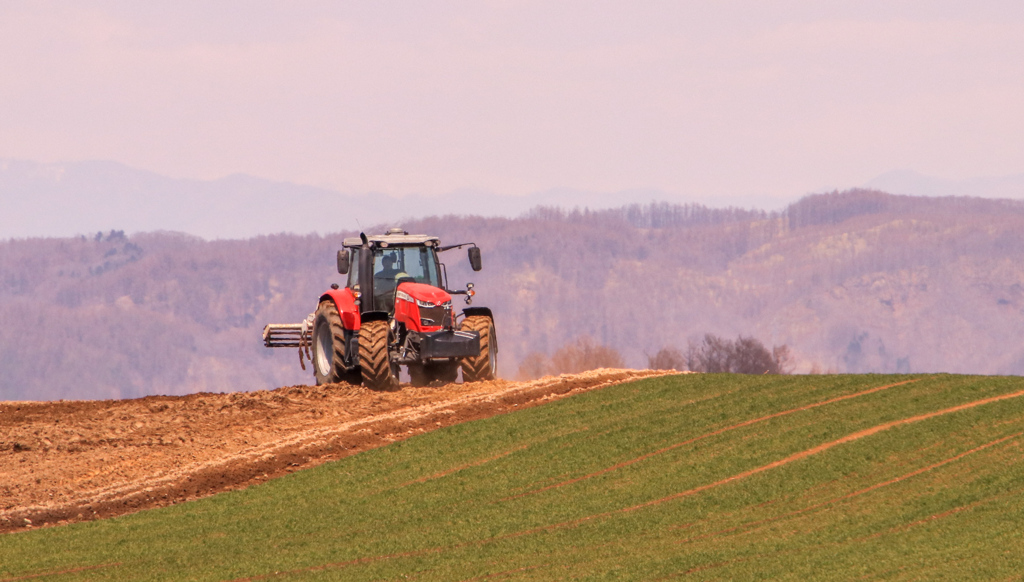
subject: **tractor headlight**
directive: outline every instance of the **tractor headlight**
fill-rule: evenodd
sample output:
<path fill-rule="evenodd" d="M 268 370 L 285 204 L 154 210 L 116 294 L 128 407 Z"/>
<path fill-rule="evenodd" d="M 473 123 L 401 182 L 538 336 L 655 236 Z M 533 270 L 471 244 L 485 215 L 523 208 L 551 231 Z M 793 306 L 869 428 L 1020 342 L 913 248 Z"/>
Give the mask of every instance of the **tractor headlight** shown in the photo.
<path fill-rule="evenodd" d="M 419 307 L 427 309 L 437 308 L 440 307 L 446 309 L 451 309 L 451 300 L 447 301 L 439 305 L 424 301 L 416 300 L 416 303 Z"/>

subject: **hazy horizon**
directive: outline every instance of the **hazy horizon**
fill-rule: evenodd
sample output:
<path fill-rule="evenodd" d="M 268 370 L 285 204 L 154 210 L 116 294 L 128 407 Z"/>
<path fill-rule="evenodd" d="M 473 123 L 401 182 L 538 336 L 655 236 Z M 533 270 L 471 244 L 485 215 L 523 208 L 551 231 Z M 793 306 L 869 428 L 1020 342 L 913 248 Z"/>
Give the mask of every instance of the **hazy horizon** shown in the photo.
<path fill-rule="evenodd" d="M 180 232 L 208 240 L 245 238 L 278 233 L 319 234 L 397 225 L 427 216 L 452 215 L 516 218 L 540 206 L 575 209 L 599 210 L 655 202 L 702 205 L 711 208 L 737 208 L 779 212 L 814 191 L 781 199 L 733 199 L 697 198 L 681 200 L 659 190 L 629 190 L 617 192 L 598 192 L 559 188 L 519 195 L 505 195 L 481 190 L 463 189 L 443 194 L 398 196 L 376 193 L 351 194 L 291 182 L 275 181 L 239 173 L 212 180 L 176 179 L 108 160 L 48 164 L 0 158 L 0 199 L 4 202 L 0 220 L 0 240 L 46 237 L 92 236 L 97 232 L 122 231 L 132 233 L 163 231 Z M 874 178 L 858 187 L 896 194 L 928 197 L 963 196 L 982 198 L 1020 198 L 1024 193 L 1024 175 L 945 180 L 897 169 Z"/>

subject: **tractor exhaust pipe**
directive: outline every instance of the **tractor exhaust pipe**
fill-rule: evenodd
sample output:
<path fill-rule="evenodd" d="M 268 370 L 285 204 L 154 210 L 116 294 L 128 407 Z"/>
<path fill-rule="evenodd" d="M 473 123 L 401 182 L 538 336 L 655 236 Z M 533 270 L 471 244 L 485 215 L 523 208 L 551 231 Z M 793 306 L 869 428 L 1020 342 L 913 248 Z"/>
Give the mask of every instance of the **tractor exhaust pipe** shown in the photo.
<path fill-rule="evenodd" d="M 374 300 L 373 277 L 373 259 L 372 250 L 365 233 L 360 233 L 360 238 L 362 242 L 358 258 L 359 264 L 358 282 L 360 289 L 360 314 L 375 310 Z"/>

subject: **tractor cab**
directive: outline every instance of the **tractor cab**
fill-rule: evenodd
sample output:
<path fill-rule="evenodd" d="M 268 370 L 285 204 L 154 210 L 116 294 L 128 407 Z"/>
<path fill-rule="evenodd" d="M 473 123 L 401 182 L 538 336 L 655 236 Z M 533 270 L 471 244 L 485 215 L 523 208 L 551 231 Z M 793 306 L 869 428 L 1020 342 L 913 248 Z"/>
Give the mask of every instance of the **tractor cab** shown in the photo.
<path fill-rule="evenodd" d="M 395 298 L 400 285 L 406 283 L 414 283 L 435 288 L 439 290 L 444 288 L 439 261 L 436 252 L 436 239 L 422 241 L 403 241 L 404 245 L 394 241 L 381 241 L 368 250 L 372 255 L 372 289 L 374 309 L 394 314 L 395 309 Z M 360 291 L 360 253 L 365 251 L 358 247 L 349 251 L 351 268 L 348 273 L 347 287 L 355 291 Z"/>
<path fill-rule="evenodd" d="M 410 235 L 400 229 L 391 229 L 387 234 L 367 237 L 344 239 L 345 250 L 339 251 L 339 272 L 347 271 L 347 286 L 360 300 L 362 312 L 372 311 L 384 312 L 401 323 L 408 323 L 417 328 L 421 327 L 419 319 L 402 317 L 406 307 L 434 308 L 446 306 L 450 314 L 452 296 L 445 291 L 446 283 L 443 276 L 443 267 L 438 258 L 439 238 L 422 235 Z M 441 327 L 442 321 L 438 318 L 432 318 L 430 327 Z M 403 307 L 402 300 L 412 305 Z"/>

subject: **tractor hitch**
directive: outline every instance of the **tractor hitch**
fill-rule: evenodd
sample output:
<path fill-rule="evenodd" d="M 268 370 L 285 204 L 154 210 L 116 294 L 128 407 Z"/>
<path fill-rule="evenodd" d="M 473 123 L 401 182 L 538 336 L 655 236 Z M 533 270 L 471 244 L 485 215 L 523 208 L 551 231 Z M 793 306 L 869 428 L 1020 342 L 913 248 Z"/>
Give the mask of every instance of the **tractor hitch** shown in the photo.
<path fill-rule="evenodd" d="M 434 332 L 428 332 L 421 334 L 419 353 L 420 357 L 425 359 L 446 358 L 476 357 L 480 355 L 480 334 L 475 331 L 442 330 Z"/>

